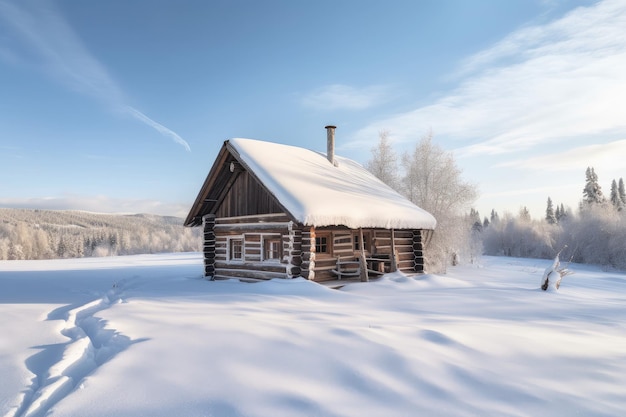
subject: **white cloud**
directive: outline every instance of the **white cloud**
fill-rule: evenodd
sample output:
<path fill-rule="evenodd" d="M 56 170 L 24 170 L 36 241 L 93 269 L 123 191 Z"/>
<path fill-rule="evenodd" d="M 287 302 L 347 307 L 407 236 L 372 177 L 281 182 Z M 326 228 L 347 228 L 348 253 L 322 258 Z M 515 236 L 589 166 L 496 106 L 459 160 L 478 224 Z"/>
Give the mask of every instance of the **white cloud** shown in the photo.
<path fill-rule="evenodd" d="M 602 167 L 604 170 L 613 172 L 624 168 L 624 158 L 626 154 L 626 140 L 620 140 L 602 144 L 595 144 L 568 149 L 561 152 L 543 155 L 536 157 L 505 162 L 496 165 L 496 167 L 510 167 L 524 169 L 531 169 L 545 171 L 573 171 L 584 172 L 587 166 Z"/>
<path fill-rule="evenodd" d="M 388 89 L 383 86 L 373 86 L 365 87 L 360 89 L 345 85 L 339 84 L 333 84 L 317 89 L 301 99 L 304 106 L 322 110 L 337 110 L 341 109 L 352 110 L 362 110 L 382 103 L 388 100 Z"/>
<path fill-rule="evenodd" d="M 12 28 L 16 38 L 12 51 L 5 47 L 0 49 L 0 57 L 11 63 L 16 63 L 18 51 L 23 57 L 23 61 L 30 61 L 35 66 L 44 68 L 52 75 L 79 92 L 93 97 L 127 114 L 151 127 L 164 136 L 169 137 L 189 151 L 190 147 L 179 135 L 150 118 L 138 110 L 126 104 L 127 99 L 124 93 L 105 68 L 84 46 L 78 37 L 62 17 L 49 3 L 24 1 L 15 4 L 0 0 L 0 22 L 4 22 L 4 26 Z"/>
<path fill-rule="evenodd" d="M 414 140 L 430 127 L 436 136 L 466 141 L 466 145 L 457 151 L 459 156 L 470 156 L 480 154 L 502 154 L 581 137 L 596 137 L 612 132 L 626 131 L 626 119 L 623 114 L 626 100 L 626 2 L 610 0 L 589 7 L 576 9 L 560 19 L 544 25 L 537 25 L 518 30 L 490 48 L 468 59 L 460 72 L 463 76 L 458 87 L 432 104 L 382 120 L 365 127 L 355 135 L 355 140 L 361 142 L 375 139 L 379 130 L 388 129 L 396 142 Z"/>
<path fill-rule="evenodd" d="M 511 190 L 494 192 L 489 192 L 485 193 L 480 196 L 484 198 L 499 197 L 508 197 L 537 194 L 546 195 L 555 189 L 553 186 L 547 186 L 543 187 L 519 188 Z M 574 188 L 579 187 L 579 184 L 567 184 L 561 186 L 564 188 Z"/>
<path fill-rule="evenodd" d="M 142 213 L 162 215 L 169 215 L 179 217 L 186 217 L 189 208 L 188 204 L 173 203 L 151 200 L 115 199 L 104 196 L 92 196 L 71 194 L 67 194 L 59 197 L 15 198 L 0 198 L 0 207 L 15 208 L 45 209 L 52 210 L 77 210 L 104 213 L 137 214 Z"/>

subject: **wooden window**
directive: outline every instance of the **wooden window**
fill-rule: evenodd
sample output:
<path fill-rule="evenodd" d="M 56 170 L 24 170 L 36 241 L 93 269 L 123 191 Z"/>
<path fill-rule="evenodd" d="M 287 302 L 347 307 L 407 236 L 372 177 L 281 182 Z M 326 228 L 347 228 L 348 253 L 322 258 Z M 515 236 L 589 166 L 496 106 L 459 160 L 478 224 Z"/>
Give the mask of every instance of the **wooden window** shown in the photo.
<path fill-rule="evenodd" d="M 263 245 L 264 249 L 264 260 L 271 261 L 280 261 L 282 256 L 282 243 L 281 239 L 276 237 L 271 237 L 273 238 L 268 238 L 264 239 Z"/>
<path fill-rule="evenodd" d="M 370 247 L 371 237 L 370 232 L 363 232 L 363 237 L 364 243 L 363 247 L 366 252 L 370 252 Z M 354 251 L 360 251 L 361 249 L 360 234 L 358 231 L 354 233 Z"/>
<path fill-rule="evenodd" d="M 243 261 L 243 239 L 239 237 L 237 238 L 233 238 L 229 239 L 229 261 Z"/>
<path fill-rule="evenodd" d="M 315 240 L 315 252 L 319 254 L 331 254 L 330 235 L 323 235 L 321 236 L 317 236 Z"/>

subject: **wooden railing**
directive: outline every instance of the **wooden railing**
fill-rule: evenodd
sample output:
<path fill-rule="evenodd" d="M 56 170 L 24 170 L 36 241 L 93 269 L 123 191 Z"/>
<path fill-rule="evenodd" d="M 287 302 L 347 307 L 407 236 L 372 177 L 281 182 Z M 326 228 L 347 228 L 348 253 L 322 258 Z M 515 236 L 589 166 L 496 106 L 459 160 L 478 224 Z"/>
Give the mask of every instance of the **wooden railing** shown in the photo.
<path fill-rule="evenodd" d="M 383 254 L 374 254 L 370 257 L 366 258 L 366 262 L 368 267 L 368 274 L 381 275 L 391 271 L 391 260 L 389 255 Z"/>
<path fill-rule="evenodd" d="M 338 257 L 336 263 L 335 268 L 330 271 L 336 275 L 339 280 L 345 277 L 357 277 L 361 276 L 361 268 L 362 270 L 361 262 L 358 258 L 348 259 Z M 382 275 L 391 271 L 391 260 L 389 255 L 383 254 L 374 254 L 370 257 L 366 257 L 365 259 L 367 267 L 367 272 L 368 276 L 373 275 L 377 276 Z"/>
<path fill-rule="evenodd" d="M 341 258 L 337 258 L 336 268 L 331 271 L 337 276 L 340 281 L 344 277 L 357 277 L 361 275 L 361 268 L 359 260 L 341 260 Z"/>

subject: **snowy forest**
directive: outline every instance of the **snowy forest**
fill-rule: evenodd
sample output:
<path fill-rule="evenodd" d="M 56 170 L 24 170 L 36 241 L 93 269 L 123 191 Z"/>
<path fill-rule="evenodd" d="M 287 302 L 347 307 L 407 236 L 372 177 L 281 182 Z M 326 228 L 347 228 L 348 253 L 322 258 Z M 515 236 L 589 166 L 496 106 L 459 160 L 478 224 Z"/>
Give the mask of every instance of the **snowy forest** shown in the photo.
<path fill-rule="evenodd" d="M 152 253 L 197 251 L 201 250 L 200 229 L 183 227 L 181 218 L 143 214 L 129 215 L 99 214 L 79 211 L 61 211 L 0 208 L 0 260 L 39 259 L 90 257 Z"/>
<path fill-rule="evenodd" d="M 462 262 L 476 262 L 481 254 L 533 258 L 553 258 L 561 250 L 561 260 L 582 263 L 595 264 L 626 270 L 626 195 L 623 178 L 612 180 L 609 198 L 605 196 L 594 168 L 587 168 L 584 182 L 581 174 L 581 199 L 578 207 L 574 209 L 554 202 L 547 195 L 545 217 L 534 220 L 526 207 L 522 206 L 517 214 L 504 213 L 500 216 L 494 208 L 488 217 L 482 217 L 472 206 L 478 195 L 477 187 L 463 179 L 452 155 L 433 142 L 431 133 L 426 135 L 411 150 L 398 155 L 391 145 L 387 132 L 381 132 L 378 143 L 371 151 L 372 156 L 365 166 L 376 176 L 416 204 L 434 215 L 438 223 L 432 239 L 425 249 L 428 271 L 433 272 L 445 272 L 447 266 Z"/>
<path fill-rule="evenodd" d="M 471 225 L 471 232 L 482 242 L 484 254 L 537 258 L 551 258 L 557 252 L 562 249 L 561 259 L 581 263 L 596 264 L 626 270 L 626 195 L 623 178 L 612 180 L 609 198 L 604 195 L 594 168 L 588 167 L 585 174 L 584 187 L 581 180 L 581 199 L 577 208 L 573 209 L 555 203 L 547 196 L 545 215 L 543 219 L 531 219 L 526 207 L 522 207 L 517 215 L 505 214 L 501 218 L 495 210 L 481 221 L 478 212 L 470 211 Z"/>

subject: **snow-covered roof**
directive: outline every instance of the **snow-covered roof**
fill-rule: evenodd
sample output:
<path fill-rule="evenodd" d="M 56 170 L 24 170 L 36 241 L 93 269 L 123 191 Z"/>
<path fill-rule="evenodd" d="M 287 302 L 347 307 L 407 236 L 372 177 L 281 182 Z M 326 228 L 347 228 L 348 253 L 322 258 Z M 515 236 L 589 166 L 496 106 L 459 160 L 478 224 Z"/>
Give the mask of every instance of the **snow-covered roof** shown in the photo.
<path fill-rule="evenodd" d="M 339 156 L 335 156 L 336 166 L 328 161 L 325 154 L 298 147 L 250 139 L 237 138 L 229 140 L 230 145 L 238 154 L 241 161 L 281 203 L 295 219 L 303 224 L 317 227 L 336 225 L 342 225 L 353 228 L 435 229 L 436 221 L 432 215 L 414 204 L 385 184 L 356 162 Z"/>

